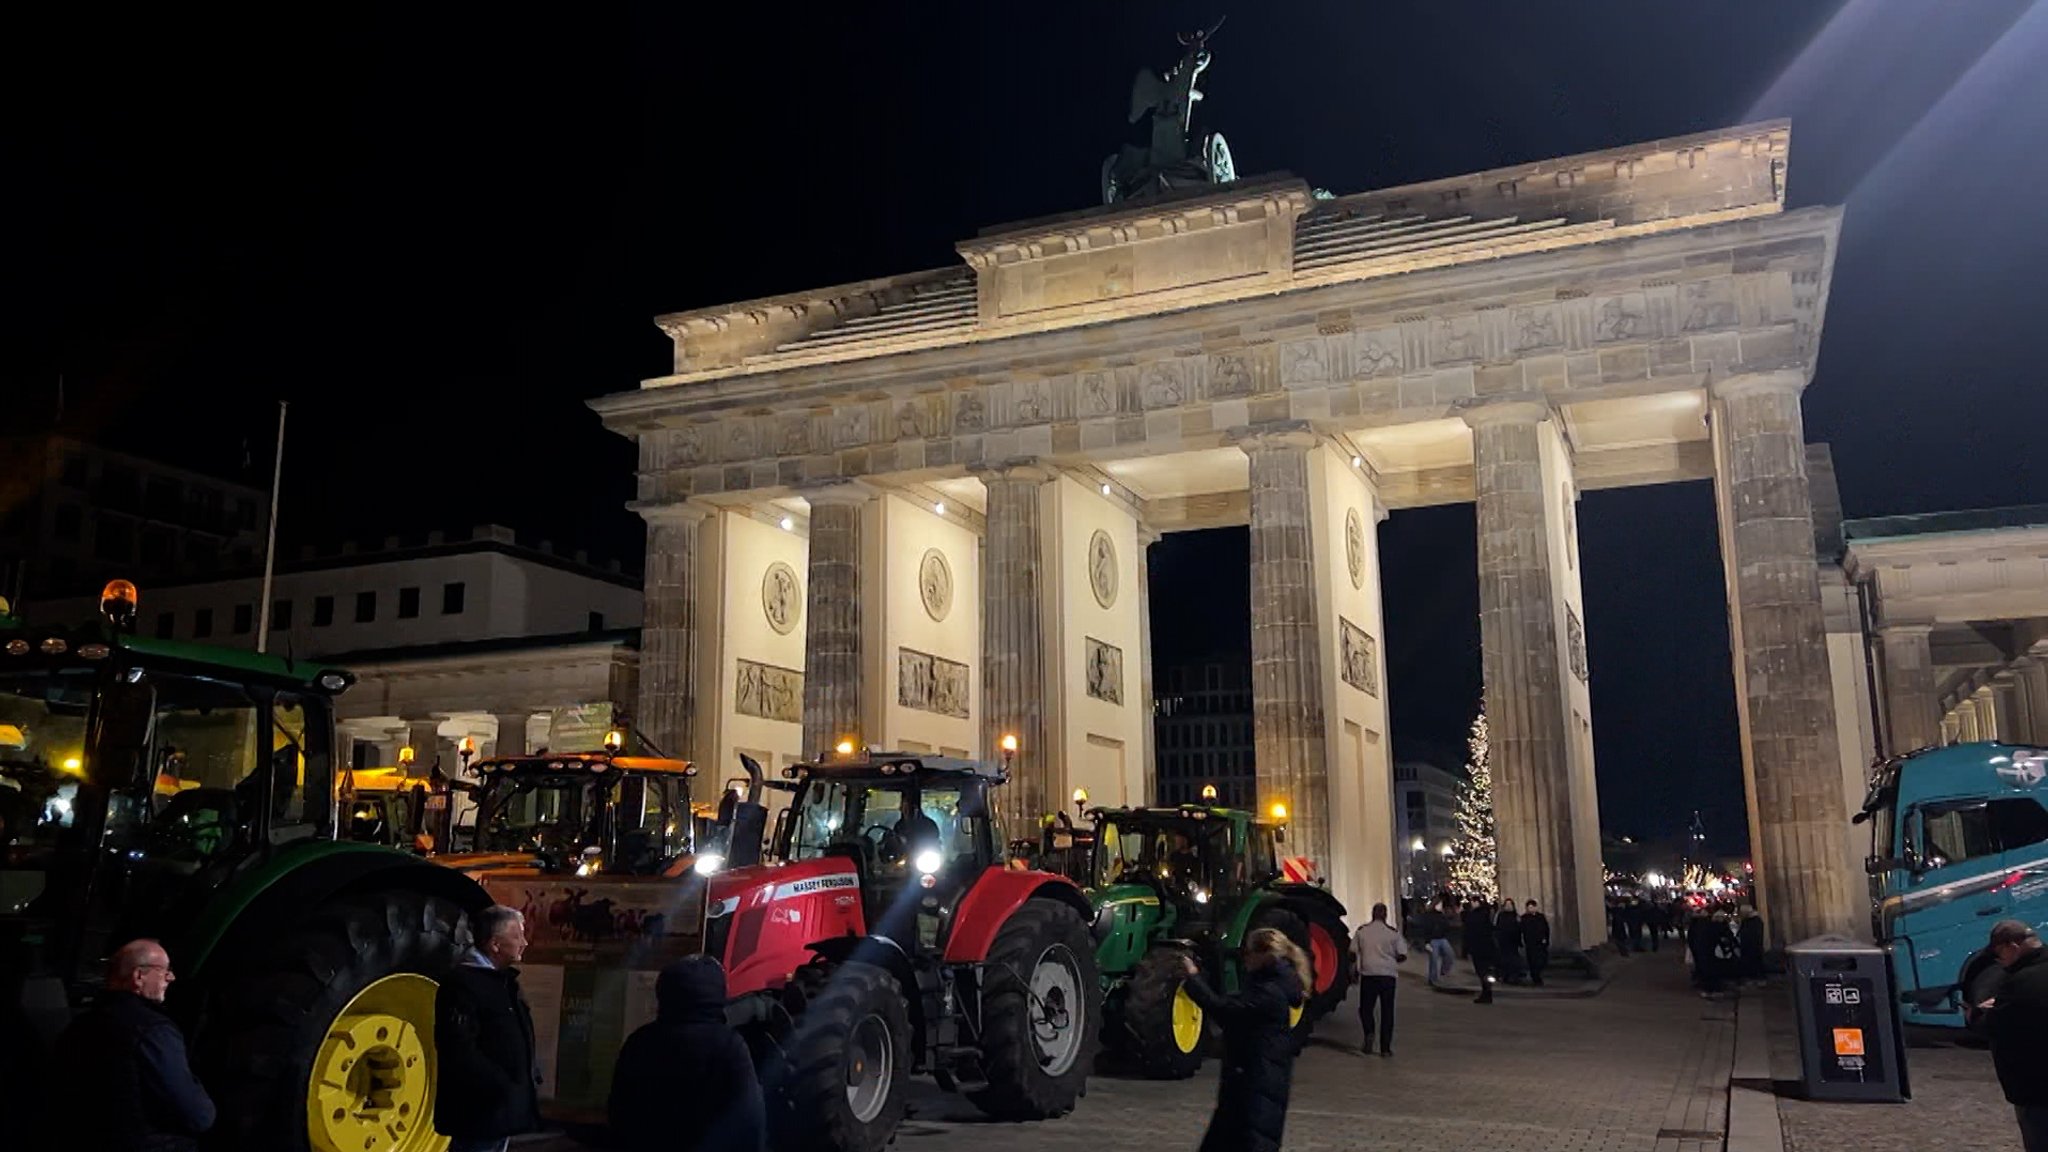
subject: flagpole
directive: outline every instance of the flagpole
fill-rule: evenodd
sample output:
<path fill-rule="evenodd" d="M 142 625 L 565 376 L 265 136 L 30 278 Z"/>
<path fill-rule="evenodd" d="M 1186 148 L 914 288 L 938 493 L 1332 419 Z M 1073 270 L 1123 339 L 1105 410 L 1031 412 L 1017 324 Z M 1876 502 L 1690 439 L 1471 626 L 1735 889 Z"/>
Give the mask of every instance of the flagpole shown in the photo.
<path fill-rule="evenodd" d="M 287 403 L 280 400 L 278 426 L 268 527 L 259 609 L 259 617 L 256 640 L 256 652 L 260 654 L 267 651 L 267 638 L 271 617 L 278 513 L 287 408 Z"/>

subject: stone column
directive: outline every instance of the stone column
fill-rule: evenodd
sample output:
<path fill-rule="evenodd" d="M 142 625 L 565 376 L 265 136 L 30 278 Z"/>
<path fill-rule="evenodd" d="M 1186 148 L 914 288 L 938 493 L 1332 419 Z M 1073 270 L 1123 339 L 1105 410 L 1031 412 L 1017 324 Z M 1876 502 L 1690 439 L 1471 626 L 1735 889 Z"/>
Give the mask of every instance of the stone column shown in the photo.
<path fill-rule="evenodd" d="M 1307 856 L 1326 877 L 1334 866 L 1329 823 L 1330 797 L 1313 544 L 1309 461 L 1319 439 L 1303 425 L 1246 434 L 1237 444 L 1249 457 L 1251 606 L 1254 742 L 1259 812 L 1268 812 L 1276 801 L 1288 806 L 1288 844 L 1282 854 Z"/>
<path fill-rule="evenodd" d="M 684 760 L 703 755 L 697 739 L 698 563 L 701 530 L 712 510 L 699 505 L 667 504 L 639 508 L 647 524 L 647 551 L 639 677 L 632 723 L 643 738 L 662 754 Z M 524 739 L 525 722 L 519 726 Z"/>
<path fill-rule="evenodd" d="M 1590 910 L 1582 907 L 1577 840 L 1573 817 L 1573 787 L 1560 640 L 1563 623 L 1557 616 L 1541 437 L 1550 410 L 1541 403 L 1506 403 L 1472 409 L 1464 415 L 1472 429 L 1475 465 L 1479 593 L 1485 709 L 1489 724 L 1500 890 L 1518 901 L 1534 898 L 1549 912 L 1561 950 L 1594 943 L 1580 938 Z M 1598 875 L 1598 860 L 1582 862 Z"/>
<path fill-rule="evenodd" d="M 1056 750 L 1047 747 L 1050 729 L 1046 721 L 1046 635 L 1042 503 L 1045 485 L 1054 480 L 1055 473 L 1031 460 L 976 468 L 986 491 L 985 530 L 982 573 L 983 744 L 987 757 L 1001 758 L 1003 737 L 1014 736 L 1019 748 L 1010 763 L 1011 782 L 1001 802 L 1011 839 L 1036 839 L 1041 818 L 1059 808 L 1062 799 L 1052 795 Z"/>
<path fill-rule="evenodd" d="M 1156 723 L 1152 661 L 1152 623 L 1149 589 L 1149 550 L 1162 537 L 1159 532 L 1140 521 L 1137 526 L 1137 559 L 1136 582 L 1140 625 L 1139 674 L 1139 694 L 1136 703 L 1142 710 L 1143 793 L 1140 804 L 1161 804 L 1158 792 L 1156 746 Z"/>
<path fill-rule="evenodd" d="M 1943 747 L 1961 742 L 1961 723 L 1959 715 L 1954 709 L 1944 714 L 1941 724 L 1941 733 L 1940 742 Z"/>
<path fill-rule="evenodd" d="M 1888 754 L 1898 755 L 1934 745 L 1940 738 L 1941 712 L 1935 684 L 1935 673 L 1930 650 L 1931 625 L 1920 624 L 1891 625 L 1880 629 L 1883 657 Z"/>
<path fill-rule="evenodd" d="M 499 757 L 524 755 L 528 750 L 528 727 L 530 715 L 524 712 L 496 714 L 496 733 L 491 755 Z"/>
<path fill-rule="evenodd" d="M 1805 462 L 1801 400 L 1803 372 L 1736 377 L 1714 385 L 1712 419 L 1717 509 L 1731 608 L 1731 632 L 1749 799 L 1752 849 L 1764 915 L 1773 945 L 1779 948 L 1829 931 L 1852 935 L 1863 929 L 1861 879 L 1849 873 L 1848 826 Z"/>
<path fill-rule="evenodd" d="M 870 734 L 862 732 L 863 635 L 861 614 L 864 513 L 872 498 L 872 491 L 857 484 L 837 484 L 803 492 L 810 505 L 803 714 L 804 750 L 807 755 L 830 749 L 843 739 L 862 745 Z"/>
<path fill-rule="evenodd" d="M 1997 705 L 1991 685 L 1987 683 L 1980 683 L 1973 691 L 1971 697 L 1977 724 L 1977 739 L 1988 742 L 1999 739 L 2000 721 Z"/>
<path fill-rule="evenodd" d="M 441 743 L 438 733 L 440 723 L 439 719 L 415 719 L 407 718 L 405 745 L 413 749 L 415 760 L 410 774 L 423 777 L 440 753 Z M 459 766 L 451 762 L 443 762 L 443 773 L 454 774 Z"/>
<path fill-rule="evenodd" d="M 2029 655 L 2016 662 L 2015 666 L 2024 702 L 2025 722 L 2023 737 L 2030 744 L 2048 744 L 2048 661 L 2039 656 Z"/>
<path fill-rule="evenodd" d="M 2008 667 L 1994 675 L 1988 688 L 1994 711 L 1995 739 L 2009 743 L 2023 742 L 2023 717 L 2020 706 L 2020 687 L 2016 672 Z"/>

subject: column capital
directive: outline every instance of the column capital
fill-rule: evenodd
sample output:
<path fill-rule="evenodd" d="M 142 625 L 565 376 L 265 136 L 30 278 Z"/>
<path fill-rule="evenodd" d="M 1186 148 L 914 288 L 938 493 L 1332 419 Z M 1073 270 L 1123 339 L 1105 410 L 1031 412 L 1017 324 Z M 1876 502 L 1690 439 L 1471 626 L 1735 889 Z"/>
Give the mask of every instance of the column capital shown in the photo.
<path fill-rule="evenodd" d="M 795 491 L 811 506 L 857 506 L 872 502 L 879 494 L 879 490 L 869 484 L 856 480 L 835 480 L 811 485 L 799 485 Z"/>
<path fill-rule="evenodd" d="M 695 501 L 632 501 L 627 504 L 627 509 L 638 515 L 650 525 L 692 525 L 701 523 L 715 512 L 714 506 Z"/>
<path fill-rule="evenodd" d="M 1521 393 L 1458 406 L 1455 414 L 1472 428 L 1501 424 L 1538 424 L 1551 419 L 1554 414 L 1553 406 L 1538 394 Z"/>
<path fill-rule="evenodd" d="M 1308 422 L 1290 420 L 1242 426 L 1228 430 L 1223 436 L 1226 442 L 1249 454 L 1253 451 L 1276 448 L 1313 448 L 1322 442 L 1323 438 Z"/>
<path fill-rule="evenodd" d="M 1135 522 L 1138 543 L 1142 550 L 1160 541 L 1164 534 L 1161 530 L 1138 517 Z"/>
<path fill-rule="evenodd" d="M 1757 394 L 1786 394 L 1797 395 L 1803 392 L 1809 381 L 1806 373 L 1799 371 L 1780 371 L 1765 373 L 1743 374 L 1712 381 L 1709 385 L 1710 395 L 1716 399 L 1728 399 Z"/>
<path fill-rule="evenodd" d="M 1060 477 L 1060 470 L 1039 458 L 1031 457 L 1018 457 L 970 464 L 967 469 L 970 474 L 982 479 L 985 484 L 992 480 L 1005 480 L 1025 482 L 1048 483 Z"/>
<path fill-rule="evenodd" d="M 1934 628 L 1933 623 L 1919 622 L 1898 622 L 1880 625 L 1876 630 L 1879 638 L 1888 643 L 1909 641 L 1914 638 L 1922 638 L 1930 636 Z"/>

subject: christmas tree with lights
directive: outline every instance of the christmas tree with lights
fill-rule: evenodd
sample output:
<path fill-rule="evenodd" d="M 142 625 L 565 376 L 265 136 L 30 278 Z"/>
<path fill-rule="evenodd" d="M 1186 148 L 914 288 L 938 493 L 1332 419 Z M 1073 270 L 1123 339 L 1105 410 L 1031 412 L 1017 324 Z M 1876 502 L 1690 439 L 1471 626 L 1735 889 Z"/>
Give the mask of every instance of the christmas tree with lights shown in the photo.
<path fill-rule="evenodd" d="M 1460 833 L 1453 845 L 1448 865 L 1451 887 L 1468 898 L 1477 895 L 1489 901 L 1498 899 L 1496 828 L 1491 786 L 1488 724 L 1483 708 L 1473 723 L 1468 739 L 1468 761 L 1465 780 L 1461 782 L 1457 801 L 1456 818 Z"/>

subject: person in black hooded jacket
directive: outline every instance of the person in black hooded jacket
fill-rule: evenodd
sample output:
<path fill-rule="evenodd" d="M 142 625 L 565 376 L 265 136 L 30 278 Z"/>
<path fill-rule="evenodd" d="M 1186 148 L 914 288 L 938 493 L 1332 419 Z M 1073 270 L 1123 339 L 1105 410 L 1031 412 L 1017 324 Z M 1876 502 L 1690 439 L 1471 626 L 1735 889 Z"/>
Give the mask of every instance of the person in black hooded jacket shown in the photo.
<path fill-rule="evenodd" d="M 724 968 L 713 958 L 698 956 L 677 961 L 663 969 L 656 981 L 657 1018 L 633 1032 L 622 1049 L 615 1068 L 609 1103 L 609 1117 L 613 1133 L 630 1152 L 760 1152 L 765 1143 L 765 1109 L 761 1090 L 747 1046 L 725 1017 L 727 990 Z"/>
<path fill-rule="evenodd" d="M 1276 929 L 1260 929 L 1251 934 L 1245 946 L 1243 988 L 1235 995 L 1224 996 L 1205 984 L 1192 960 L 1186 961 L 1186 990 L 1208 1017 L 1221 1024 L 1224 1052 L 1217 1102 L 1200 1148 L 1202 1152 L 1278 1152 L 1282 1142 L 1294 1061 L 1300 1047 L 1290 1023 L 1290 1009 L 1305 1002 L 1302 974 L 1311 970 L 1301 949 Z"/>

